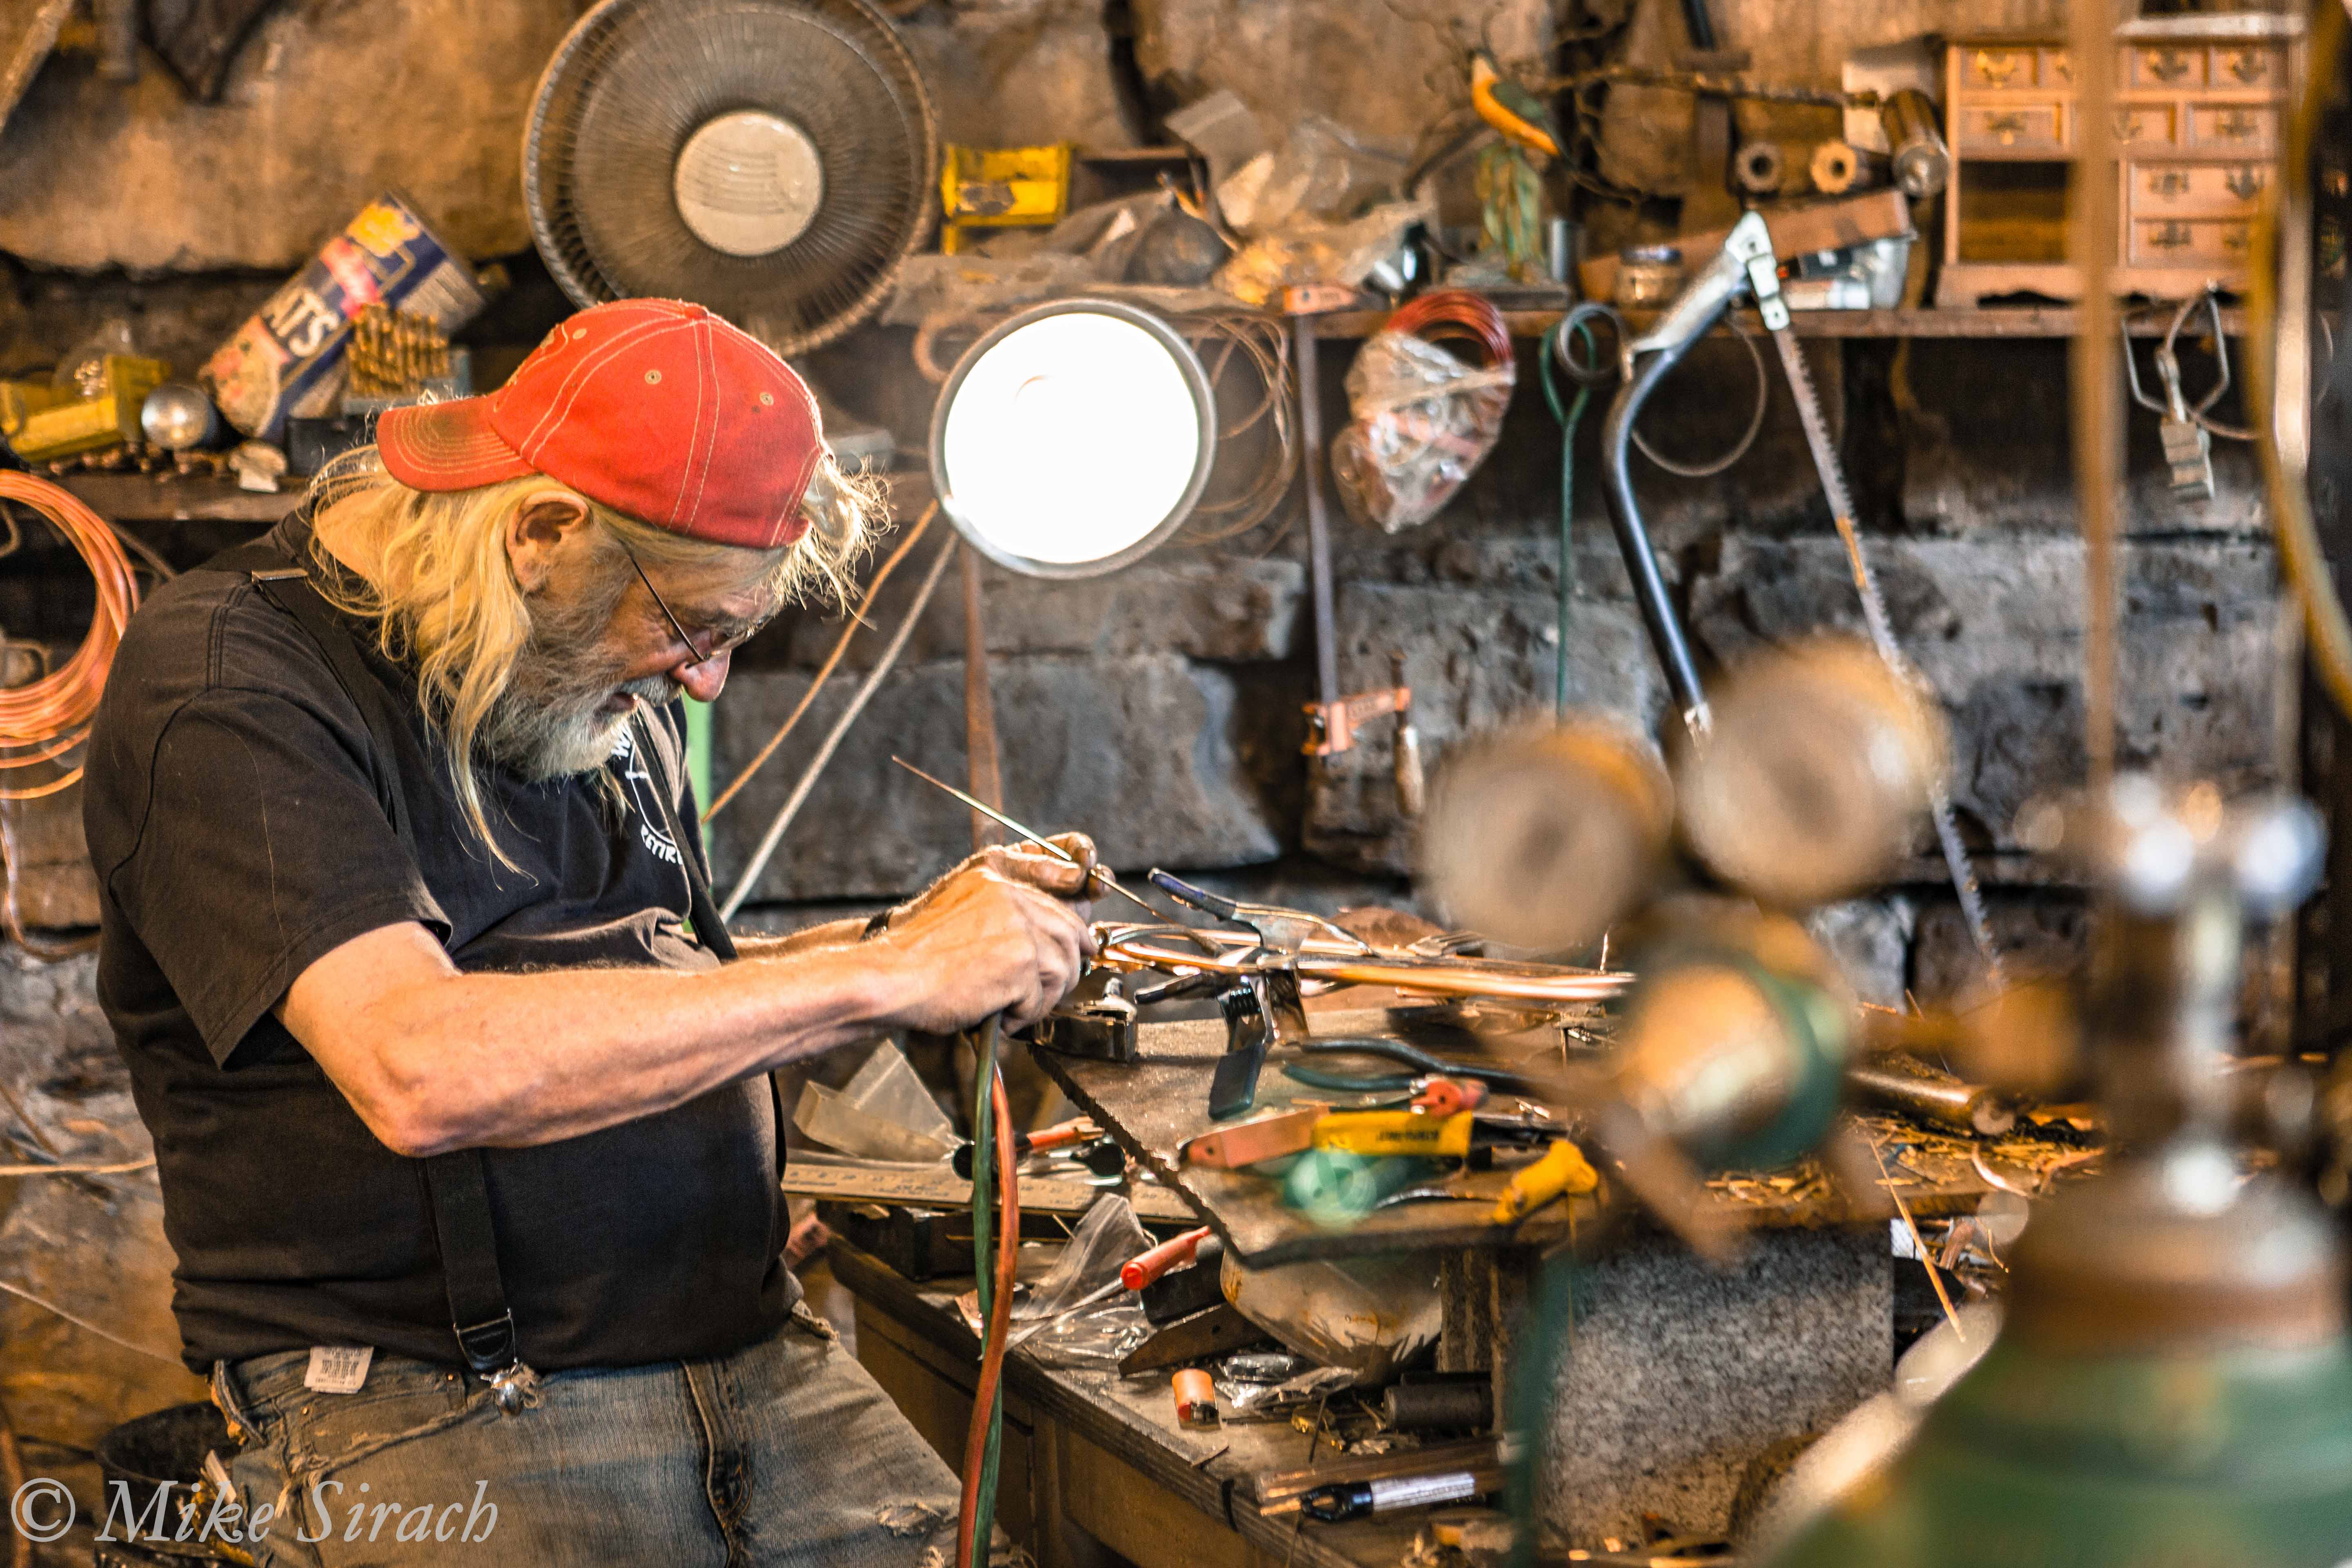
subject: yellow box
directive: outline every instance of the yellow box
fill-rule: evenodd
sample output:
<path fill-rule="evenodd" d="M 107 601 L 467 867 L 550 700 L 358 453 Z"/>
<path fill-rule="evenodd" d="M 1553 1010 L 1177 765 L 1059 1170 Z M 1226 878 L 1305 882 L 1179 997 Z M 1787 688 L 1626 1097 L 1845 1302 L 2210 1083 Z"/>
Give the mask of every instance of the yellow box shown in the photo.
<path fill-rule="evenodd" d="M 941 176 L 944 253 L 955 254 L 963 248 L 967 229 L 1050 225 L 1066 216 L 1072 158 L 1070 143 L 1015 148 L 985 148 L 950 144 L 944 150 Z"/>
<path fill-rule="evenodd" d="M 0 437 L 13 437 L 31 415 L 73 400 L 71 394 L 55 387 L 47 381 L 0 381 Z"/>
<path fill-rule="evenodd" d="M 169 365 L 163 361 L 135 356 L 109 354 L 102 361 L 107 391 L 96 398 L 69 400 L 27 413 L 17 428 L 9 434 L 9 444 L 19 458 L 28 463 L 46 462 L 104 447 L 139 437 L 141 409 L 147 395 L 169 376 Z"/>

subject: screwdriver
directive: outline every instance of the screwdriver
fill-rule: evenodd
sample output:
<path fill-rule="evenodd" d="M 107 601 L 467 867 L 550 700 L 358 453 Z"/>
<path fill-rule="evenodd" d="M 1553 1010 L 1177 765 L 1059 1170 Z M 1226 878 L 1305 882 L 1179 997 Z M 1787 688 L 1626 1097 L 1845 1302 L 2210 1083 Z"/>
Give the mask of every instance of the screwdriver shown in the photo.
<path fill-rule="evenodd" d="M 1034 1132 L 1022 1132 L 1015 1135 L 1016 1159 L 1035 1152 L 1050 1151 L 1099 1139 L 1102 1135 L 1099 1130 L 1089 1119 L 1078 1118 Z M 972 1144 L 966 1142 L 959 1145 L 953 1155 L 952 1167 L 959 1177 L 970 1179 L 972 1164 Z"/>
<path fill-rule="evenodd" d="M 1204 1226 L 1161 1243 L 1125 1262 L 1121 1267 L 1120 1282 L 1129 1291 L 1139 1291 L 1176 1266 L 1192 1262 L 1200 1243 L 1213 1235 L 1212 1228 Z"/>
<path fill-rule="evenodd" d="M 1155 924 L 1166 924 L 1166 916 L 1122 886 L 1108 869 L 1097 864 L 1086 868 L 1064 847 L 961 790 L 936 778 L 894 753 L 892 763 L 1069 865 L 1088 871 L 1088 886 L 1097 883 L 1128 900 L 1150 916 Z"/>

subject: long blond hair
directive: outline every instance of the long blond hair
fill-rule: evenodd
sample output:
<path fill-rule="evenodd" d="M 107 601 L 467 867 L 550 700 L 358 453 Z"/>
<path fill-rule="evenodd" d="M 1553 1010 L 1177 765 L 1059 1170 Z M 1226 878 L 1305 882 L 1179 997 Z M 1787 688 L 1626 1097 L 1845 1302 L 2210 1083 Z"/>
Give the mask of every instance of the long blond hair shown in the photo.
<path fill-rule="evenodd" d="M 338 458 L 316 476 L 310 490 L 314 517 L 334 509 L 338 526 L 364 541 L 371 564 L 362 576 L 311 539 L 322 593 L 342 612 L 373 623 L 382 653 L 415 673 L 429 727 L 443 745 L 460 811 L 499 863 L 514 868 L 493 833 L 481 784 L 478 741 L 530 640 L 532 614 L 506 552 L 507 522 L 527 500 L 554 491 L 578 500 L 590 516 L 591 569 L 615 607 L 632 574 L 623 546 L 644 563 L 689 570 L 734 562 L 778 604 L 815 599 L 844 606 L 856 559 L 869 543 L 883 511 L 879 480 L 842 471 L 827 454 L 801 502 L 807 531 L 791 546 L 760 552 L 689 538 L 636 521 L 538 474 L 465 490 L 429 493 L 407 488 L 384 470 L 373 447 L 362 447 Z"/>

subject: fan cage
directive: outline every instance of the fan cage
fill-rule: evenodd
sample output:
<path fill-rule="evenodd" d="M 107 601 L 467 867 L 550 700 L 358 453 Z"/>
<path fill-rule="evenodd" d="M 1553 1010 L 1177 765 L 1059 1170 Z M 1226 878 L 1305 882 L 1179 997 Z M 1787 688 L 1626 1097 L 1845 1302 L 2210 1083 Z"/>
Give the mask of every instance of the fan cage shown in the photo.
<path fill-rule="evenodd" d="M 578 221 L 572 186 L 574 144 L 588 93 L 616 58 L 615 37 L 638 25 L 677 24 L 696 12 L 783 13 L 824 26 L 867 60 L 886 81 L 919 157 L 905 179 L 908 195 L 892 247 L 864 261 L 870 273 L 850 299 L 796 328 L 780 329 L 776 317 L 738 320 L 737 323 L 784 356 L 803 353 L 834 341 L 877 310 L 894 289 L 901 265 L 928 240 L 937 218 L 935 195 L 940 153 L 936 120 L 928 91 L 912 57 L 886 16 L 864 0 L 722 0 L 702 6 L 678 6 L 676 0 L 604 0 L 574 25 L 541 74 L 525 132 L 522 176 L 527 216 L 535 242 L 557 283 L 574 302 L 585 308 L 630 295 L 598 262 Z M 789 115 L 790 105 L 749 101 L 730 107 L 762 109 Z M 780 316 L 798 301 L 780 284 Z"/>

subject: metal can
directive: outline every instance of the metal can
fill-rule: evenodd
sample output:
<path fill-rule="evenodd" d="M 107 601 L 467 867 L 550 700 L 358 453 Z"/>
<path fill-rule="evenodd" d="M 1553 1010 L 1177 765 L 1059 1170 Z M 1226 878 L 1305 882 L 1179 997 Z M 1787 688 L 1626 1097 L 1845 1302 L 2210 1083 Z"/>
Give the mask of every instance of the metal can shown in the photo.
<path fill-rule="evenodd" d="M 1679 292 L 1684 278 L 1684 258 L 1679 248 L 1671 245 L 1642 245 L 1624 247 L 1621 252 L 1613 292 L 1613 302 L 1621 308 L 1636 309 L 1664 307 Z"/>
<path fill-rule="evenodd" d="M 315 416 L 333 411 L 340 395 L 352 321 L 368 305 L 378 302 L 432 319 L 445 332 L 453 332 L 478 313 L 486 302 L 468 262 L 437 235 L 404 194 L 388 190 L 367 205 L 220 347 L 198 374 L 201 384 L 236 430 L 262 439 L 278 440 L 289 416 Z"/>

